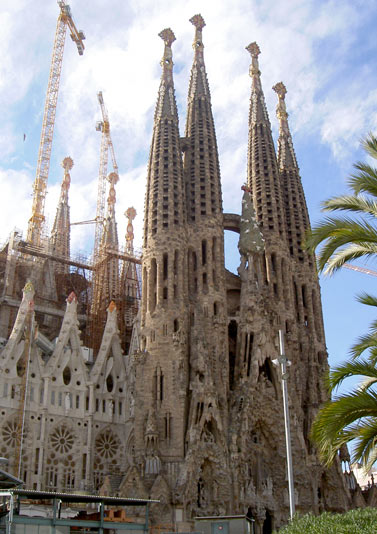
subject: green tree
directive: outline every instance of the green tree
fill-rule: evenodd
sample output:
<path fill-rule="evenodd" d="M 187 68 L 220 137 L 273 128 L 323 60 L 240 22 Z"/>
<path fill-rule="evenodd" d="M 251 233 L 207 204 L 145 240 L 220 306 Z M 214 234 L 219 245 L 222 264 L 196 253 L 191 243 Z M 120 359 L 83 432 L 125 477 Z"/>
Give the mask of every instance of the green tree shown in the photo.
<path fill-rule="evenodd" d="M 357 162 L 354 166 L 357 172 L 351 175 L 348 182 L 353 194 L 334 197 L 324 201 L 322 205 L 323 211 L 330 212 L 342 212 L 348 214 L 343 216 L 328 216 L 318 225 L 313 229 L 307 240 L 307 247 L 313 251 L 322 245 L 317 252 L 318 269 L 326 274 L 332 274 L 347 262 L 361 257 L 368 258 L 377 256 L 377 168 L 363 162 Z M 370 135 L 362 141 L 362 145 L 365 150 L 373 159 L 377 160 L 377 137 Z"/>
<path fill-rule="evenodd" d="M 362 383 L 348 393 L 335 396 L 318 413 L 312 428 L 312 437 L 318 446 L 320 457 L 327 465 L 331 464 L 341 446 L 355 439 L 355 446 L 352 453 L 352 460 L 361 462 L 369 469 L 377 459 L 377 394 L 374 387 L 377 382 L 377 321 L 375 321 L 366 335 L 360 337 L 351 349 L 352 358 L 329 372 L 328 385 L 329 393 L 334 393 L 344 380 L 350 377 L 363 377 Z M 347 262 L 360 258 L 376 258 L 377 250 L 377 169 L 366 163 L 359 162 L 354 165 L 356 172 L 347 180 L 353 194 L 331 198 L 323 203 L 323 211 L 346 213 L 342 216 L 329 215 L 317 226 L 312 231 L 307 240 L 307 247 L 313 251 L 318 248 L 317 259 L 319 270 L 327 274 L 332 274 L 338 270 Z M 370 134 L 362 143 L 367 153 L 377 161 L 377 138 Z M 377 306 L 377 299 L 367 294 L 357 297 L 361 303 L 372 306 Z"/>

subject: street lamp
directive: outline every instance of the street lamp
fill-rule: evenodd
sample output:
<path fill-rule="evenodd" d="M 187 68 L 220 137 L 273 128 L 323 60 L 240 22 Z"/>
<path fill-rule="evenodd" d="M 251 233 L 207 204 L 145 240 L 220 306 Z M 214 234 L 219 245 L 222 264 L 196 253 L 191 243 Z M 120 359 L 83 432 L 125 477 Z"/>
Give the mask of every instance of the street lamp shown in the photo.
<path fill-rule="evenodd" d="M 279 339 L 280 355 L 278 359 L 273 360 L 274 365 L 280 365 L 281 370 L 282 386 L 285 430 L 286 448 L 288 483 L 289 496 L 290 514 L 290 519 L 292 520 L 295 513 L 294 485 L 293 474 L 291 444 L 290 425 L 288 397 L 287 380 L 288 377 L 287 368 L 291 363 L 287 358 L 285 354 L 284 341 L 284 335 L 282 330 L 279 330 Z"/>

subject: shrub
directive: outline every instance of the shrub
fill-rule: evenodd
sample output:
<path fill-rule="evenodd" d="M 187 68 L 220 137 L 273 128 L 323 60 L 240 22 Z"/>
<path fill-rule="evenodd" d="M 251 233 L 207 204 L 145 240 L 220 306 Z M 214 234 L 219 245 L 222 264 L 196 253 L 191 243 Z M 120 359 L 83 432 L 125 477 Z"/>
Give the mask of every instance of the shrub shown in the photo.
<path fill-rule="evenodd" d="M 308 514 L 303 516 L 296 516 L 292 522 L 288 525 L 279 530 L 279 534 L 376 534 L 377 530 L 377 509 L 371 508 L 352 510 L 344 514 L 334 514 L 326 512 L 318 516 L 312 514 Z M 275 530 L 274 534 L 277 534 Z"/>

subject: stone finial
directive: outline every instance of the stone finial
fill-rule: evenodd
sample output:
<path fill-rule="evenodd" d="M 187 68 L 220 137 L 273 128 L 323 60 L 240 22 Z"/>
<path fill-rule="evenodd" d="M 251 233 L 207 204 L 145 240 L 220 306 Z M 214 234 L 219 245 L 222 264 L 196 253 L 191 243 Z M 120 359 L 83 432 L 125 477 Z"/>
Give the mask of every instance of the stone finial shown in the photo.
<path fill-rule="evenodd" d="M 173 32 L 169 27 L 161 32 L 160 31 L 159 36 L 164 41 L 165 47 L 163 57 L 160 63 L 162 67 L 162 80 L 164 80 L 166 86 L 173 86 L 173 79 L 172 72 L 173 68 L 172 53 L 171 45 L 176 40 L 175 36 Z"/>
<path fill-rule="evenodd" d="M 67 157 L 65 158 L 64 158 L 61 164 L 65 171 L 70 171 L 72 168 L 74 164 L 73 160 L 71 157 Z"/>
<path fill-rule="evenodd" d="M 258 58 L 259 55 L 261 51 L 257 43 L 255 42 L 252 43 L 250 43 L 246 48 L 247 52 L 248 50 L 252 57 L 253 58 Z"/>
<path fill-rule="evenodd" d="M 198 30 L 202 30 L 206 25 L 206 24 L 203 18 L 200 14 L 196 14 L 190 19 L 189 20 Z"/>
<path fill-rule="evenodd" d="M 252 58 L 252 62 L 250 66 L 249 73 L 253 81 L 253 88 L 258 91 L 261 91 L 260 77 L 261 71 L 260 73 L 259 66 L 258 57 L 260 53 L 260 49 L 256 42 L 253 42 L 246 47 L 246 50 L 250 53 Z"/>
<path fill-rule="evenodd" d="M 67 303 L 71 304 L 73 302 L 77 302 L 77 298 L 76 294 L 72 291 L 69 295 L 66 300 L 67 300 Z"/>
<path fill-rule="evenodd" d="M 67 202 L 68 200 L 68 189 L 69 191 L 71 181 L 69 172 L 72 168 L 74 164 L 73 159 L 69 157 L 65 157 L 67 158 L 64 158 L 61 164 L 64 170 L 64 175 L 61 187 L 61 192 L 60 201 L 63 202 Z"/>
<path fill-rule="evenodd" d="M 287 91 L 285 85 L 281 82 L 276 84 L 271 88 L 278 94 L 278 102 L 276 110 L 276 113 L 279 120 L 280 126 L 280 133 L 288 135 L 289 133 L 288 120 L 288 114 L 286 110 L 285 97 Z"/>
<path fill-rule="evenodd" d="M 172 43 L 176 40 L 176 38 L 173 32 L 170 28 L 167 28 L 163 30 L 158 34 L 164 42 L 166 47 L 171 47 Z"/>
<path fill-rule="evenodd" d="M 131 207 L 126 210 L 125 215 L 130 221 L 134 220 L 137 214 L 136 209 L 133 207 Z"/>
<path fill-rule="evenodd" d="M 110 184 L 117 184 L 119 180 L 119 176 L 117 172 L 112 172 L 108 175 L 107 180 L 108 180 Z"/>
<path fill-rule="evenodd" d="M 194 40 L 192 45 L 195 52 L 195 57 L 198 62 L 203 64 L 203 50 L 204 48 L 202 38 L 202 30 L 205 25 L 205 22 L 203 18 L 200 14 L 196 14 L 189 21 L 196 27 Z"/>
<path fill-rule="evenodd" d="M 273 86 L 272 89 L 278 94 L 279 98 L 280 99 L 284 100 L 287 92 L 285 85 L 284 86 L 283 82 L 279 82 Z"/>
<path fill-rule="evenodd" d="M 276 112 L 279 123 L 279 139 L 278 143 L 280 147 L 279 150 L 279 155 L 278 159 L 281 166 L 293 166 L 298 168 L 288 123 L 288 114 L 286 108 L 285 97 L 287 90 L 283 82 L 279 82 L 271 88 L 278 94 L 278 103 L 276 108 Z"/>
<path fill-rule="evenodd" d="M 116 197 L 115 184 L 119 181 L 119 177 L 118 173 L 114 172 L 111 172 L 108 176 L 107 178 L 110 183 L 110 186 L 107 200 L 109 211 L 110 212 L 112 211 L 114 206 L 116 202 Z"/>
<path fill-rule="evenodd" d="M 127 218 L 128 219 L 126 235 L 126 250 L 130 253 L 134 252 L 133 251 L 133 247 L 134 231 L 132 222 L 135 218 L 137 214 L 137 213 L 134 207 L 129 207 L 124 214 Z"/>

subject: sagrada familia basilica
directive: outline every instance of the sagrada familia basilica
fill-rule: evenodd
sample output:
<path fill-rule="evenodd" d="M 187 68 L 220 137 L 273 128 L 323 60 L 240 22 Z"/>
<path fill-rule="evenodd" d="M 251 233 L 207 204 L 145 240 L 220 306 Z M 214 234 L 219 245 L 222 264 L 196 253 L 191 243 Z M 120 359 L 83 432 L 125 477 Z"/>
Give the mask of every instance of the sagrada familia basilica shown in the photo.
<path fill-rule="evenodd" d="M 223 212 L 219 161 L 209 85 L 204 61 L 203 18 L 197 14 L 190 20 L 195 29 L 193 63 L 189 82 L 185 134 L 181 137 L 174 89 L 172 47 L 175 37 L 170 28 L 159 33 L 164 43 L 161 80 L 156 104 L 146 186 L 143 248 L 141 258 L 134 253 L 132 243 L 133 210 L 128 210 L 129 223 L 126 250 L 120 250 L 115 219 L 115 179 L 111 181 L 99 253 L 93 265 L 72 256 L 69 244 L 69 189 L 72 160 L 65 159 L 62 189 L 53 229 L 47 240 L 34 243 L 14 231 L 0 253 L 1 281 L 0 336 L 0 455 L 10 460 L 9 469 L 23 479 L 27 488 L 39 490 L 99 492 L 103 494 L 158 499 L 151 512 L 154 523 L 173 524 L 179 531 L 190 531 L 194 517 L 246 515 L 255 519 L 256 534 L 268 533 L 288 519 L 289 507 L 280 368 L 272 363 L 279 355 L 278 332 L 282 330 L 290 363 L 288 385 L 296 509 L 300 511 L 345 510 L 351 505 L 351 495 L 338 461 L 329 471 L 321 466 L 309 437 L 311 425 L 320 406 L 327 398 L 322 378 L 328 367 L 319 286 L 314 257 L 302 246 L 310 222 L 288 123 L 283 82 L 275 85 L 279 134 L 276 153 L 261 83 L 258 44 L 249 44 L 251 86 L 247 172 L 240 196 L 240 215 Z M 224 267 L 224 229 L 239 233 L 240 264 L 237 276 Z"/>

